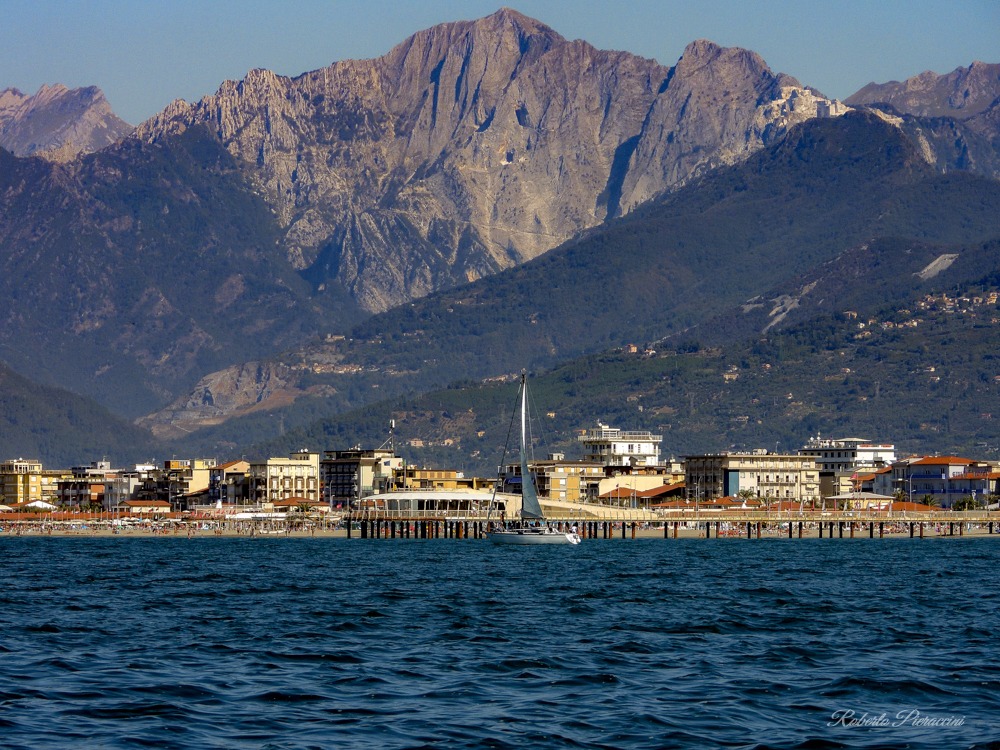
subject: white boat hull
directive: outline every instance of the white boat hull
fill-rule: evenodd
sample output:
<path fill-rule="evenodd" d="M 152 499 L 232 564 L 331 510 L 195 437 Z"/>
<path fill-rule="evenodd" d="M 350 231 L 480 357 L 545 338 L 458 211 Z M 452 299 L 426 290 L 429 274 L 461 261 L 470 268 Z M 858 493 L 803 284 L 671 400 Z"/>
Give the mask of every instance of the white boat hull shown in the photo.
<path fill-rule="evenodd" d="M 582 540 L 576 533 L 570 532 L 566 533 L 552 530 L 528 528 L 530 529 L 518 529 L 488 532 L 486 537 L 494 543 L 524 545 L 555 544 L 579 544 Z"/>

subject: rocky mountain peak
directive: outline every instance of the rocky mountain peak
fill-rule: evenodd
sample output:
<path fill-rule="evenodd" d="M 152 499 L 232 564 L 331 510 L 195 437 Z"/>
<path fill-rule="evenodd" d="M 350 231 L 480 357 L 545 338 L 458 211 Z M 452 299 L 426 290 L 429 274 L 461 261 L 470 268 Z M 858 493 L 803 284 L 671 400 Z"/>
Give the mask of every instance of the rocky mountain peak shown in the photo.
<path fill-rule="evenodd" d="M 72 89 L 60 84 L 41 86 L 34 95 L 28 96 L 15 89 L 7 89 L 0 93 L 0 145 L 19 156 L 41 156 L 54 161 L 66 161 L 82 153 L 89 153 L 107 147 L 132 132 L 133 127 L 115 115 L 102 91 L 94 86 Z"/>
<path fill-rule="evenodd" d="M 562 40 L 562 37 L 550 27 L 509 7 L 502 7 L 494 13 L 481 19 L 471 22 L 477 27 L 488 33 L 503 33 L 504 29 L 510 29 L 520 36 L 552 36 Z"/>
<path fill-rule="evenodd" d="M 748 72 L 752 75 L 762 75 L 775 76 L 782 79 L 782 85 L 801 85 L 792 77 L 782 74 L 774 74 L 761 56 L 752 50 L 735 47 L 723 47 L 712 41 L 705 39 L 699 39 L 687 44 L 675 67 L 679 71 L 693 71 L 707 65 L 724 66 Z"/>
<path fill-rule="evenodd" d="M 926 117 L 952 117 L 962 120 L 971 118 L 984 112 L 1000 98 L 1000 65 L 976 61 L 967 67 L 960 67 L 947 74 L 941 75 L 928 70 L 901 82 L 870 83 L 845 100 L 848 105 L 888 104 L 900 113 Z"/>
<path fill-rule="evenodd" d="M 488 275 L 535 257 L 579 233 L 717 165 L 736 162 L 817 110 L 787 105 L 794 79 L 772 73 L 757 54 L 700 40 L 691 44 L 673 69 L 627 53 L 601 51 L 582 41 L 570 42 L 545 25 L 506 7 L 482 19 L 448 23 L 418 32 L 378 59 L 344 61 L 291 78 L 256 69 L 193 105 L 175 104 L 138 128 L 139 138 L 153 141 L 200 123 L 216 135 L 272 206 L 285 230 L 285 258 L 323 294 L 337 285 L 369 311 L 380 311 L 435 290 Z"/>

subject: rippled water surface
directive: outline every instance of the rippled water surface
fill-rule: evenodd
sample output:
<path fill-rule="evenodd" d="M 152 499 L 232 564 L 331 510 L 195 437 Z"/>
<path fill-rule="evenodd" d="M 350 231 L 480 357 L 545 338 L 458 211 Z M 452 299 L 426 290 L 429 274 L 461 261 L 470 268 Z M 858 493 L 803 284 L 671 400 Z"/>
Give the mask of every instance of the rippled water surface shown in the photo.
<path fill-rule="evenodd" d="M 575 547 L 502 547 L 469 540 L 0 538 L 0 747 L 17 748 L 605 747 L 609 748 L 712 747 L 995 747 L 1000 737 L 1000 621 L 997 615 L 1000 540 L 594 540 Z"/>

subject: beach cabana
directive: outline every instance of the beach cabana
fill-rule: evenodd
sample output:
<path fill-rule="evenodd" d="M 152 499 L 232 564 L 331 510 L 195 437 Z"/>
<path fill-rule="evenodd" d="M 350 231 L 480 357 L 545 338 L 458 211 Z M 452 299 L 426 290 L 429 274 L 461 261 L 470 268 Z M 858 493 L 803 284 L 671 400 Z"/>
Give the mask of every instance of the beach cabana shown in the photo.
<path fill-rule="evenodd" d="M 32 508 L 51 511 L 56 509 L 56 505 L 40 500 L 36 500 L 26 504 L 24 507 L 28 508 Z"/>

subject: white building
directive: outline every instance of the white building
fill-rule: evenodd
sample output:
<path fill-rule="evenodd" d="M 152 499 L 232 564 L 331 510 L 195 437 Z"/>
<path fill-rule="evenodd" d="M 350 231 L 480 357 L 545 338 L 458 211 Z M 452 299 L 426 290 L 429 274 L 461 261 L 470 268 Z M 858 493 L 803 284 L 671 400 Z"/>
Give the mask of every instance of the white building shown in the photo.
<path fill-rule="evenodd" d="M 597 427 L 589 429 L 586 433 L 578 436 L 578 441 L 584 444 L 586 452 L 584 461 L 598 463 L 605 466 L 628 466 L 635 467 L 660 465 L 660 445 L 663 435 L 654 435 L 647 431 L 623 431 L 598 422 Z"/>
<path fill-rule="evenodd" d="M 894 444 L 875 443 L 859 438 L 823 439 L 817 436 L 809 439 L 805 446 L 797 451 L 799 455 L 812 456 L 821 472 L 852 472 L 859 467 L 872 468 L 891 465 L 896 459 Z"/>
<path fill-rule="evenodd" d="M 248 475 L 251 502 L 262 504 L 293 498 L 302 498 L 313 503 L 320 499 L 319 486 L 319 454 L 303 449 L 284 458 L 269 458 L 262 462 L 251 462 Z"/>
<path fill-rule="evenodd" d="M 960 500 L 971 497 L 974 502 L 989 504 L 994 502 L 1000 487 L 997 482 L 1000 478 L 995 467 L 988 463 L 955 456 L 924 456 L 905 459 L 893 464 L 892 472 L 880 477 L 879 491 L 890 494 L 900 491 L 911 501 L 923 503 L 930 502 L 947 509 Z"/>

